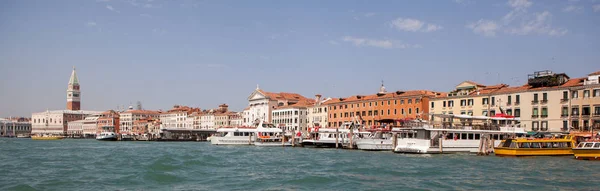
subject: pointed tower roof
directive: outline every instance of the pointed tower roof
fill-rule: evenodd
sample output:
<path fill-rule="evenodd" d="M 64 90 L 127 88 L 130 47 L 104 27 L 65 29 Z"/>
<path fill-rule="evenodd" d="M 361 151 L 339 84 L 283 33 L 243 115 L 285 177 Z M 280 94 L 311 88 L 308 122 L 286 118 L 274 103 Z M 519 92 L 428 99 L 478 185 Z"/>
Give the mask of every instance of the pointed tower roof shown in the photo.
<path fill-rule="evenodd" d="M 78 79 L 75 68 L 75 66 L 73 66 L 73 70 L 69 81 L 69 84 L 78 85 L 79 82 Z"/>

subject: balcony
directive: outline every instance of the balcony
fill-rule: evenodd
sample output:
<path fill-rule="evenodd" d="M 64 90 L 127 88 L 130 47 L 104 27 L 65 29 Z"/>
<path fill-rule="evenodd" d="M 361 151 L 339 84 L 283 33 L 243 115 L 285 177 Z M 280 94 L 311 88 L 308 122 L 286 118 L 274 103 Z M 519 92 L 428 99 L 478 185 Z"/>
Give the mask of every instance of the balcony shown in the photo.
<path fill-rule="evenodd" d="M 561 103 L 565 103 L 569 101 L 569 99 L 568 98 L 564 98 L 560 100 Z"/>
<path fill-rule="evenodd" d="M 600 116 L 600 113 L 594 113 L 593 116 Z"/>
<path fill-rule="evenodd" d="M 512 103 L 511 102 L 507 102 L 506 104 L 507 106 L 511 106 Z"/>
<path fill-rule="evenodd" d="M 546 115 L 542 114 L 541 116 L 540 114 L 541 118 L 547 118 L 548 117 L 547 113 Z"/>
<path fill-rule="evenodd" d="M 538 118 L 540 116 L 536 115 L 533 115 L 530 117 L 534 118 Z"/>
<path fill-rule="evenodd" d="M 570 115 L 566 114 L 563 113 L 562 115 L 561 113 L 561 117 L 568 117 Z"/>
<path fill-rule="evenodd" d="M 546 104 L 548 101 L 549 100 L 541 100 L 541 104 Z"/>
<path fill-rule="evenodd" d="M 520 103 L 521 102 L 517 101 L 513 104 L 516 106 L 520 105 Z"/>
<path fill-rule="evenodd" d="M 530 103 L 532 103 L 532 105 L 538 104 L 540 102 L 538 100 L 534 100 Z"/>

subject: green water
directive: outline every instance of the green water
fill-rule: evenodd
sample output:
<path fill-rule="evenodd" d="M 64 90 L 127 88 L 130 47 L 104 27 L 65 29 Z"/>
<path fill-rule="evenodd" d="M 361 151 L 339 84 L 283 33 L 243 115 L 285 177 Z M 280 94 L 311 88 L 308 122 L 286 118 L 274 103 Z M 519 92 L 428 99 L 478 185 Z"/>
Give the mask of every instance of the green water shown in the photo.
<path fill-rule="evenodd" d="M 104 142 L 89 140 L 34 141 L 28 139 L 0 139 L 0 190 L 415 190 L 600 190 L 600 164 L 596 161 L 581 161 L 566 157 L 503 158 L 492 156 L 479 156 L 463 154 L 449 155 L 406 155 L 387 152 L 372 152 L 353 150 L 319 149 L 309 148 L 264 148 L 248 146 L 214 146 L 204 142 Z"/>

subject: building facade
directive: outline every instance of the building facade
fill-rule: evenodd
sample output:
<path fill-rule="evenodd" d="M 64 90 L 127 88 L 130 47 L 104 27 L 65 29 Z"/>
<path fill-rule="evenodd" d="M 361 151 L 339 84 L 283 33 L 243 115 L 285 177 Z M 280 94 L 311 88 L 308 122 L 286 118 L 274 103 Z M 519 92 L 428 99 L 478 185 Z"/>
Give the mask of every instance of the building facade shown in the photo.
<path fill-rule="evenodd" d="M 35 113 L 32 114 L 32 134 L 47 134 L 62 135 L 67 133 L 68 123 L 74 121 L 81 120 L 90 115 L 101 113 L 96 111 L 88 111 L 80 110 L 76 111 L 72 110 L 57 110 L 53 111 L 50 111 Z"/>
<path fill-rule="evenodd" d="M 429 112 L 428 102 L 430 98 L 443 95 L 442 93 L 422 90 L 387 92 L 382 84 L 378 93 L 370 95 L 357 95 L 345 98 L 335 98 L 324 103 L 328 108 L 328 127 L 334 128 L 341 127 L 344 122 L 353 122 L 357 121 L 369 127 L 387 124 L 394 123 L 398 120 L 410 118 L 411 119 L 423 119 L 427 120 L 429 116 L 423 115 Z"/>
<path fill-rule="evenodd" d="M 307 105 L 301 104 L 295 105 L 278 107 L 272 111 L 272 123 L 283 130 L 288 132 L 292 131 L 301 131 L 306 132 L 308 125 L 308 119 L 307 117 L 308 113 L 307 109 Z"/>
<path fill-rule="evenodd" d="M 123 134 L 127 135 L 131 134 L 131 132 L 123 133 L 120 131 L 120 118 L 119 113 L 113 110 L 102 112 L 99 116 L 97 124 L 97 129 L 96 133 L 98 134 L 102 132 L 113 132 L 117 134 Z"/>
<path fill-rule="evenodd" d="M 455 90 L 449 93 L 447 97 L 432 98 L 430 104 L 430 111 L 434 114 L 458 114 L 474 116 L 485 116 L 490 117 L 500 113 L 511 115 L 520 119 L 520 126 L 529 131 L 554 132 L 560 132 L 572 130 L 588 130 L 598 122 L 598 118 L 595 118 L 591 111 L 600 105 L 599 100 L 592 95 L 596 89 L 600 95 L 599 85 L 593 82 L 594 76 L 590 74 L 591 80 L 584 78 L 571 79 L 564 73 L 557 74 L 550 71 L 540 71 L 528 76 L 528 83 L 522 86 L 510 87 L 504 84 L 492 86 L 475 85 L 471 82 L 464 82 L 458 85 Z M 455 92 L 464 91 L 463 95 Z"/>
<path fill-rule="evenodd" d="M 328 107 L 324 103 L 330 100 L 331 100 L 331 98 L 321 99 L 322 96 L 317 94 L 316 96 L 315 103 L 314 105 L 307 106 L 307 110 L 308 114 L 307 116 L 308 122 L 307 127 L 309 128 L 320 127 L 324 128 L 328 127 Z"/>
<path fill-rule="evenodd" d="M 0 118 L 0 137 L 10 137 L 23 136 L 27 136 L 31 135 L 32 125 L 30 121 L 20 120 L 16 120 L 6 119 Z"/>
<path fill-rule="evenodd" d="M 299 94 L 295 93 L 290 93 L 282 92 L 278 93 L 268 92 L 262 90 L 257 86 L 254 92 L 249 96 L 248 95 L 249 106 L 245 111 L 244 120 L 246 126 L 251 126 L 261 121 L 268 122 L 272 122 L 272 112 L 275 108 L 280 107 L 297 104 L 298 103 L 312 102 L 313 100 L 307 98 Z"/>
<path fill-rule="evenodd" d="M 124 133 L 133 132 L 133 123 L 138 120 L 148 118 L 156 118 L 156 119 L 160 118 L 161 112 L 157 111 L 147 110 L 128 110 L 123 112 L 119 113 L 120 117 L 120 131 Z"/>

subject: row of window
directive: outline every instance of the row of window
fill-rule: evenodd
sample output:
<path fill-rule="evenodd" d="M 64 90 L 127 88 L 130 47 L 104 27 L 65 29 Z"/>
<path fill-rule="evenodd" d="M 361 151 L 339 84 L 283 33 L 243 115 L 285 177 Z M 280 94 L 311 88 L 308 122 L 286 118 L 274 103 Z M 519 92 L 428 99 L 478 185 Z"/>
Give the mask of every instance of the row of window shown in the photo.
<path fill-rule="evenodd" d="M 339 117 L 345 117 L 364 116 L 374 116 L 383 115 L 381 116 L 388 115 L 392 115 L 390 108 L 389 110 L 388 108 L 387 113 L 382 110 L 373 110 L 365 111 L 349 112 L 339 113 Z M 336 118 L 338 117 L 337 113 L 336 113 L 331 114 L 330 112 L 329 117 L 332 118 Z M 408 115 L 412 114 L 412 108 L 408 108 Z M 397 115 L 397 109 L 394 109 L 393 111 L 393 115 Z M 415 113 L 419 114 L 419 108 L 415 108 Z M 404 115 L 405 111 L 403 107 L 401 110 L 401 114 Z"/>
<path fill-rule="evenodd" d="M 274 117 L 275 116 L 290 115 L 292 115 L 292 113 L 295 115 L 303 115 L 303 111 L 301 111 L 295 110 L 294 112 L 290 111 L 276 111 L 272 113 Z M 309 112 L 304 112 L 304 114 L 306 114 Z"/>
<path fill-rule="evenodd" d="M 582 106 L 581 113 L 581 115 L 600 115 L 600 106 L 595 106 L 594 109 L 593 113 L 590 111 L 591 107 L 589 106 Z M 579 107 L 572 107 L 571 110 L 571 114 L 572 116 L 576 116 L 580 114 L 580 110 Z M 568 107 L 563 106 L 562 109 L 561 115 L 564 116 L 569 116 Z"/>
<path fill-rule="evenodd" d="M 13 129 L 16 131 L 27 131 L 31 130 L 31 127 L 27 126 L 5 126 L 6 130 L 9 131 L 13 131 Z"/>
<path fill-rule="evenodd" d="M 592 97 L 600 97 L 600 89 L 595 89 L 594 88 Z M 571 98 L 573 98 L 574 99 L 579 97 L 579 91 L 572 91 L 571 94 Z M 589 98 L 590 96 L 590 90 L 583 90 L 583 97 L 585 98 Z M 567 94 L 568 94 L 567 91 L 564 91 L 563 94 L 563 99 L 568 99 Z"/>
<path fill-rule="evenodd" d="M 377 101 L 373 102 L 369 102 L 368 105 L 370 107 L 374 106 L 378 106 L 378 104 L 379 102 L 381 106 L 384 106 L 387 101 L 387 106 L 392 105 L 392 101 L 390 100 L 386 101 L 384 101 L 378 102 Z M 358 109 L 359 108 L 361 104 L 359 103 L 355 103 L 357 104 L 351 104 L 341 105 L 340 104 L 339 109 L 348 109 L 348 107 L 353 108 L 354 108 L 355 105 Z M 334 110 L 338 109 L 338 106 L 336 105 L 332 106 L 330 106 L 330 110 Z M 411 104 L 413 103 L 413 99 L 406 99 L 407 104 Z M 414 99 L 414 103 L 416 104 L 420 103 L 420 99 Z M 404 99 L 400 99 L 400 104 L 405 104 L 405 100 Z M 393 104 L 396 105 L 398 104 L 398 100 L 393 100 Z M 362 102 L 362 107 L 367 107 L 367 103 Z"/>
<path fill-rule="evenodd" d="M 286 119 L 274 119 L 272 120 L 274 124 L 287 124 L 292 123 L 292 119 L 288 119 L 290 118 Z M 294 118 L 293 121 L 293 123 L 298 123 L 299 120 L 300 122 L 300 123 L 304 123 L 302 119 Z M 305 119 L 305 123 L 308 123 L 308 119 Z"/>

